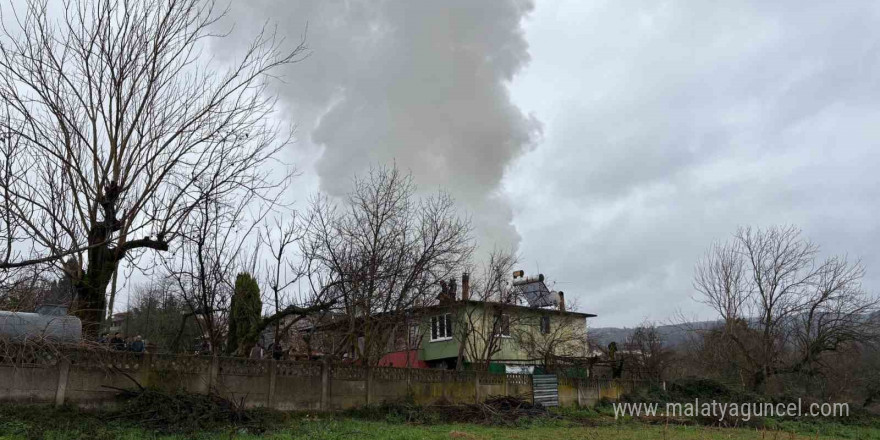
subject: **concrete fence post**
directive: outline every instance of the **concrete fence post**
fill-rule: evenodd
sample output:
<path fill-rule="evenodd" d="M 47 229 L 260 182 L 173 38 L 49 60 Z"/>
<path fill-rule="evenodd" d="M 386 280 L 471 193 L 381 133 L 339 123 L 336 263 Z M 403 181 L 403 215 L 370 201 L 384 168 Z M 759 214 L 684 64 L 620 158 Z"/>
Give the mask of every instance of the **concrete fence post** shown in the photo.
<path fill-rule="evenodd" d="M 369 405 L 373 402 L 372 396 L 373 381 L 372 374 L 372 370 L 369 366 L 365 366 L 365 382 L 366 400 L 366 404 Z"/>
<path fill-rule="evenodd" d="M 218 378 L 219 374 L 219 357 L 215 353 L 212 357 L 211 366 L 210 366 L 208 382 L 208 394 L 210 394 L 217 385 Z"/>
<path fill-rule="evenodd" d="M 576 379 L 576 380 L 577 406 L 579 407 L 583 407 L 584 405 L 583 394 L 584 380 L 582 379 Z"/>
<path fill-rule="evenodd" d="M 480 392 L 480 373 L 481 372 L 477 371 L 474 373 L 475 381 L 474 379 L 475 391 L 475 403 L 480 403 L 481 399 Z"/>
<path fill-rule="evenodd" d="M 598 379 L 596 382 L 596 386 L 597 396 L 596 394 L 597 404 L 601 399 L 601 383 Z"/>
<path fill-rule="evenodd" d="M 503 393 L 506 397 L 510 395 L 509 389 L 508 378 L 508 374 L 504 373 L 503 376 Z"/>
<path fill-rule="evenodd" d="M 534 375 L 529 375 L 528 378 L 531 400 L 531 404 L 535 404 L 534 397 Z"/>
<path fill-rule="evenodd" d="M 60 406 L 64 404 L 65 397 L 68 384 L 70 365 L 70 361 L 67 359 L 63 359 L 58 362 L 59 373 L 55 399 L 55 405 Z"/>
<path fill-rule="evenodd" d="M 150 352 L 144 352 L 141 356 L 141 364 L 139 372 L 141 384 L 145 386 L 150 386 L 150 372 L 152 368 L 152 360 L 153 354 Z"/>
<path fill-rule="evenodd" d="M 664 381 L 666 380 L 662 381 L 662 389 L 663 391 L 667 391 L 666 385 L 666 381 Z"/>
<path fill-rule="evenodd" d="M 330 364 L 325 358 L 322 363 L 321 372 L 321 391 L 320 410 L 329 410 L 330 388 Z"/>
<path fill-rule="evenodd" d="M 270 359 L 268 367 L 269 380 L 267 398 L 267 408 L 274 408 L 275 396 L 276 381 L 277 369 L 277 364 L 275 359 Z"/>

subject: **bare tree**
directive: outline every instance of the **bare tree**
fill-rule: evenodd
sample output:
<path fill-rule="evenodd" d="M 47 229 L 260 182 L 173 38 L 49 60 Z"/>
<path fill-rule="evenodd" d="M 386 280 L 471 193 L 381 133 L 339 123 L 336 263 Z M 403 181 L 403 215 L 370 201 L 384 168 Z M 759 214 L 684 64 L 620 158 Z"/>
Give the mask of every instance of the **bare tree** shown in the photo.
<path fill-rule="evenodd" d="M 564 367 L 569 366 L 574 367 L 587 363 L 587 344 L 585 326 L 573 319 L 569 319 L 563 314 L 553 314 L 544 317 L 539 314 L 525 314 L 517 319 L 517 325 L 512 332 L 516 343 L 529 359 L 538 360 L 550 371 L 559 371 Z M 569 308 L 565 312 L 574 311 Z"/>
<path fill-rule="evenodd" d="M 255 195 L 247 194 L 242 197 L 211 198 L 203 196 L 178 230 L 178 237 L 171 252 L 162 255 L 160 259 L 166 276 L 176 284 L 176 291 L 188 311 L 182 316 L 178 336 L 182 336 L 189 319 L 194 319 L 201 332 L 201 336 L 209 343 L 213 351 L 219 350 L 225 343 L 229 311 L 236 275 L 242 271 L 253 272 L 256 264 L 246 250 L 252 245 L 252 238 L 264 217 L 267 211 L 258 211 L 254 219 L 250 209 Z"/>
<path fill-rule="evenodd" d="M 715 326 L 699 327 L 691 325 L 683 325 L 688 333 L 684 341 L 676 347 L 677 362 L 677 377 L 712 377 L 725 383 L 736 384 L 743 388 L 754 387 L 754 380 L 759 367 L 750 354 L 759 352 L 761 338 L 758 330 L 744 319 L 739 319 Z"/>
<path fill-rule="evenodd" d="M 453 327 L 453 334 L 460 346 L 456 366 L 463 369 L 465 355 L 478 368 L 487 370 L 494 359 L 505 353 L 539 362 L 550 370 L 564 366 L 586 363 L 586 322 L 567 315 L 578 307 L 574 302 L 564 303 L 564 309 L 522 308 L 526 300 L 511 278 L 517 258 L 512 252 L 495 249 L 489 256 L 487 261 L 473 277 L 467 301 L 451 304 L 456 310 Z"/>
<path fill-rule="evenodd" d="M 802 303 L 792 325 L 792 339 L 797 352 L 797 357 L 789 368 L 790 371 L 803 372 L 812 377 L 822 370 L 827 370 L 829 366 L 822 355 L 844 349 L 856 343 L 875 342 L 879 333 L 877 320 L 871 315 L 877 311 L 878 299 L 869 296 L 862 290 L 861 281 L 865 271 L 862 265 L 858 262 L 851 264 L 844 258 L 834 256 L 825 260 L 810 286 L 807 297 L 803 298 Z"/>
<path fill-rule="evenodd" d="M 42 266 L 31 266 L 11 273 L 0 281 L 0 310 L 25 311 L 32 311 L 39 305 L 51 297 L 53 292 L 58 290 L 64 282 L 63 278 L 58 280 L 58 274 L 46 271 Z"/>
<path fill-rule="evenodd" d="M 105 308 L 107 285 L 121 260 L 135 261 L 145 251 L 167 251 L 205 198 L 240 193 L 261 193 L 279 183 L 267 177 L 263 167 L 290 138 L 268 123 L 275 99 L 264 94 L 267 80 L 275 68 L 296 61 L 303 50 L 302 44 L 287 52 L 272 33 L 261 33 L 248 47 L 241 59 L 225 69 L 201 62 L 205 39 L 225 36 L 212 33 L 212 27 L 223 14 L 212 0 L 72 0 L 65 3 L 57 20 L 50 15 L 47 0 L 28 0 L 22 11 L 8 6 L 0 52 L 0 133 L 7 146 L 0 156 L 0 192 L 3 211 L 0 239 L 4 242 L 0 269 L 50 263 L 66 271 L 76 286 L 79 310 L 88 334 L 94 335 Z M 58 264 L 67 257 L 73 265 Z"/>
<path fill-rule="evenodd" d="M 469 221 L 458 216 L 453 199 L 443 192 L 430 197 L 418 197 L 412 177 L 392 166 L 372 169 L 366 177 L 355 178 L 353 191 L 346 197 L 344 205 L 338 205 L 321 195 L 314 200 L 310 217 L 307 253 L 333 283 L 334 295 L 339 298 L 336 324 L 346 336 L 348 350 L 368 364 L 376 363 L 386 351 L 395 334 L 395 329 L 412 310 L 432 303 L 439 281 L 451 278 L 464 266 L 472 251 Z"/>
<path fill-rule="evenodd" d="M 511 330 L 517 326 L 518 314 L 505 313 L 507 309 L 516 303 L 510 283 L 510 279 L 517 257 L 513 252 L 495 249 L 491 252 L 488 259 L 481 269 L 473 274 L 469 296 L 470 303 L 463 304 L 461 312 L 455 314 L 454 334 L 460 345 L 457 363 L 457 368 L 463 368 L 463 360 L 465 355 L 483 369 L 488 369 L 492 359 L 502 350 L 505 338 L 512 337 Z"/>
<path fill-rule="evenodd" d="M 646 321 L 634 329 L 625 345 L 626 352 L 634 362 L 630 363 L 630 370 L 638 379 L 662 380 L 669 366 L 672 353 L 665 345 L 662 337 L 655 323 Z"/>
<path fill-rule="evenodd" d="M 713 308 L 725 322 L 732 321 L 749 312 L 745 309 L 751 293 L 748 289 L 746 267 L 741 244 L 738 240 L 726 244 L 714 243 L 696 266 L 695 273 L 694 288 L 703 295 L 697 300 Z"/>
<path fill-rule="evenodd" d="M 315 264 L 303 250 L 306 249 L 304 241 L 308 224 L 301 222 L 295 212 L 290 212 L 288 221 L 284 222 L 276 218 L 273 223 L 265 222 L 259 233 L 260 250 L 266 249 L 269 257 L 261 266 L 253 268 L 261 278 L 263 286 L 264 303 L 271 304 L 270 312 L 264 315 L 250 333 L 243 338 L 244 345 L 232 350 L 244 355 L 259 338 L 260 334 L 267 328 L 273 328 L 273 341 L 277 344 L 287 337 L 292 327 L 305 318 L 322 314 L 334 306 L 337 300 L 334 282 L 322 278 Z"/>
<path fill-rule="evenodd" d="M 150 346 L 161 352 L 178 352 L 192 349 L 191 344 L 183 343 L 193 341 L 199 334 L 200 330 L 195 321 L 191 319 L 181 322 L 182 317 L 187 315 L 191 310 L 182 300 L 175 283 L 172 279 L 165 277 L 159 277 L 147 283 L 136 285 L 130 295 L 131 307 L 127 310 L 129 314 L 123 330 L 127 335 L 141 335 Z"/>
<path fill-rule="evenodd" d="M 271 306 L 260 311 L 261 317 L 256 325 L 237 339 L 240 343 L 225 347 L 227 353 L 244 354 L 256 343 L 265 328 L 274 326 L 277 332 L 287 332 L 291 326 L 304 316 L 329 309 L 335 301 L 330 292 L 331 283 L 326 284 L 315 269 L 315 265 L 302 250 L 306 224 L 299 220 L 297 213 L 277 204 L 271 199 L 269 204 L 252 192 L 243 196 L 233 195 L 217 198 L 203 198 L 203 202 L 193 210 L 172 252 L 164 255 L 162 260 L 166 276 L 175 281 L 178 293 L 188 309 L 180 328 L 184 328 L 187 319 L 195 318 L 205 337 L 216 350 L 226 342 L 228 317 L 237 274 L 247 272 L 257 279 L 261 287 L 262 303 Z M 282 216 L 291 219 L 286 222 L 279 220 Z M 300 286 L 300 281 L 307 281 L 305 287 Z M 279 325 L 284 321 L 284 329 Z"/>
<path fill-rule="evenodd" d="M 717 311 L 725 323 L 725 337 L 733 342 L 739 354 L 747 360 L 753 371 L 752 386 L 761 387 L 768 378 L 777 374 L 795 372 L 814 365 L 822 354 L 834 351 L 846 343 L 864 341 L 877 335 L 876 328 L 867 324 L 867 317 L 877 310 L 877 299 L 861 290 L 860 283 L 864 270 L 860 262 L 851 263 L 840 257 L 818 258 L 819 247 L 801 236 L 801 231 L 791 225 L 766 229 L 740 228 L 730 243 L 714 246 L 697 267 L 694 285 L 704 301 Z M 799 355 L 794 361 L 787 351 L 796 345 Z M 744 330 L 742 326 L 757 331 L 757 338 L 749 331 Z"/>

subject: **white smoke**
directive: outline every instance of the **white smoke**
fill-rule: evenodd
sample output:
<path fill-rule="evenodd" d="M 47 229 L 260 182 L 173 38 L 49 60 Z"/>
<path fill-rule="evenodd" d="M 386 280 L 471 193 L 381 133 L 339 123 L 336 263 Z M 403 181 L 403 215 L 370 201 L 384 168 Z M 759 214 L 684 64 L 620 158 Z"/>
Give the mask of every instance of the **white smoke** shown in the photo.
<path fill-rule="evenodd" d="M 500 181 L 511 162 L 534 145 L 540 133 L 540 122 L 522 113 L 511 101 L 507 86 L 515 74 L 530 60 L 521 24 L 534 5 L 528 0 L 473 1 L 469 0 L 432 1 L 396 0 L 373 1 L 359 0 L 261 0 L 234 5 L 229 18 L 236 23 L 234 38 L 250 37 L 266 22 L 277 25 L 279 33 L 295 43 L 308 28 L 306 39 L 311 55 L 283 72 L 284 83 L 278 88 L 286 114 L 298 125 L 298 151 L 318 156 L 315 166 L 322 190 L 336 196 L 349 190 L 352 177 L 374 165 L 396 163 L 400 168 L 411 171 L 422 189 L 432 191 L 442 187 L 450 192 L 472 218 L 481 247 L 517 247 L 520 238 L 511 223 L 512 213 L 508 202 L 500 191 Z M 221 57 L 230 50 L 228 41 L 222 41 L 223 46 L 212 49 Z"/>

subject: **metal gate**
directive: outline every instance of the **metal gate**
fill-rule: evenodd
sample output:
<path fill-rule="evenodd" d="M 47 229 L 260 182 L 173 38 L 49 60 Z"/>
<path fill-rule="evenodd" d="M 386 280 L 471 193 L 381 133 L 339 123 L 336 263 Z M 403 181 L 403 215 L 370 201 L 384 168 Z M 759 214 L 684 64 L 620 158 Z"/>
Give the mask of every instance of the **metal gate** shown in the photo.
<path fill-rule="evenodd" d="M 551 374 L 549 375 L 532 375 L 533 399 L 534 403 L 544 406 L 544 407 L 559 406 L 558 389 L 558 380 L 556 375 Z"/>

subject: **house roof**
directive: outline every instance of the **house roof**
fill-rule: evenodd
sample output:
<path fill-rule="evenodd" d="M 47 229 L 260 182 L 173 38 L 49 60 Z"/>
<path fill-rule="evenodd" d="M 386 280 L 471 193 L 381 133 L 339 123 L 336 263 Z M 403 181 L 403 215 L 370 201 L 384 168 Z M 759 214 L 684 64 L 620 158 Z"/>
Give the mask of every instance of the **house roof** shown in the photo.
<path fill-rule="evenodd" d="M 462 304 L 476 304 L 494 306 L 501 308 L 520 310 L 540 311 L 544 313 L 548 313 L 558 315 L 567 315 L 580 316 L 586 318 L 596 317 L 596 314 L 585 313 L 570 311 L 564 311 L 554 308 L 546 308 L 525 306 L 516 304 L 496 302 L 496 301 L 462 300 L 458 300 L 458 301 L 443 303 L 425 307 L 421 309 L 423 310 L 440 309 Z"/>
<path fill-rule="evenodd" d="M 565 315 L 586 318 L 596 317 L 596 314 L 585 313 L 570 311 L 562 311 L 555 308 L 545 308 L 525 306 L 514 304 L 491 301 L 467 300 L 458 300 L 454 301 L 449 301 L 427 306 L 410 309 L 404 312 L 400 312 L 401 316 L 408 315 L 412 316 L 431 311 L 447 309 L 451 306 L 460 306 L 465 304 L 486 305 L 493 306 L 506 309 L 506 310 L 537 311 L 544 313 L 556 315 Z M 330 322 L 310 322 L 298 330 L 325 329 L 329 329 L 348 325 L 347 318 L 342 314 L 330 314 Z M 384 314 L 372 315 L 376 317 Z M 362 316 L 357 319 L 363 319 Z"/>

